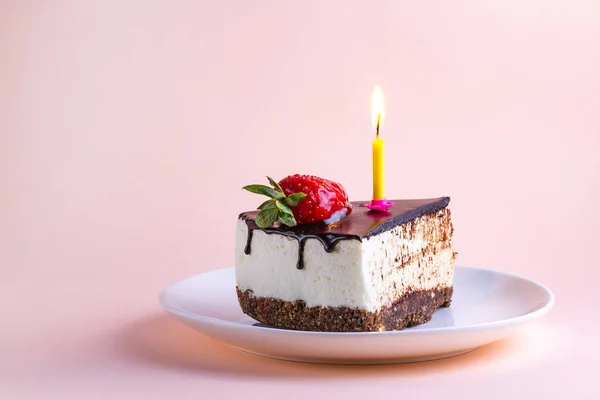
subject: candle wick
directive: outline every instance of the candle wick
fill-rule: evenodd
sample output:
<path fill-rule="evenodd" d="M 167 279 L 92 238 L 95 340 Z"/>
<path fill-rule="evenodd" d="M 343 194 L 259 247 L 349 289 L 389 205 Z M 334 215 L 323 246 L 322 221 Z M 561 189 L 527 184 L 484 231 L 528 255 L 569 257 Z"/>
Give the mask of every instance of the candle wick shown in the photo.
<path fill-rule="evenodd" d="M 376 137 L 379 138 L 379 134 L 380 120 L 381 114 L 378 114 L 376 128 Z"/>

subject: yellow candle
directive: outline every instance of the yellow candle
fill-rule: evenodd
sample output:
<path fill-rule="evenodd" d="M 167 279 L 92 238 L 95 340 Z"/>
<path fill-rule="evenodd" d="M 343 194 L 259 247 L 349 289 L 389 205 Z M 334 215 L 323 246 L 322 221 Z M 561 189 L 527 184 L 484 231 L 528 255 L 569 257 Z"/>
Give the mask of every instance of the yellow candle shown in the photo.
<path fill-rule="evenodd" d="M 383 95 L 379 86 L 376 86 L 373 91 L 372 96 L 372 113 L 373 123 L 376 133 L 376 137 L 372 144 L 373 170 L 373 200 L 380 200 L 385 199 L 384 174 L 384 141 L 379 136 L 379 130 L 383 123 L 384 114 Z"/>
<path fill-rule="evenodd" d="M 373 165 L 373 199 L 378 200 L 385 199 L 384 176 L 384 141 L 377 135 L 376 139 L 372 143 Z"/>

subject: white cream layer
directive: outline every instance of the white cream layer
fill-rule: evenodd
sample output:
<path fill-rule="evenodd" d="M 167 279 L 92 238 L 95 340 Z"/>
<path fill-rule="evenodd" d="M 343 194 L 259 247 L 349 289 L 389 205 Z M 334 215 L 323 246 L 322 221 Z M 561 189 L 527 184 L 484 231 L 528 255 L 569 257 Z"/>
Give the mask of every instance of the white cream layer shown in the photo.
<path fill-rule="evenodd" d="M 451 286 L 454 274 L 454 258 L 452 249 L 448 246 L 444 249 L 438 248 L 435 255 L 426 263 L 420 255 L 423 244 L 419 238 L 410 239 L 402 238 L 398 227 L 364 240 L 342 240 L 337 243 L 333 252 L 328 253 L 317 239 L 306 239 L 304 251 L 304 269 L 297 269 L 298 243 L 296 239 L 277 234 L 267 234 L 259 230 L 254 231 L 249 256 L 244 253 L 248 231 L 245 220 L 237 220 L 235 259 L 236 280 L 240 291 L 251 289 L 256 297 L 270 297 L 288 301 L 303 300 L 307 306 L 344 306 L 355 307 L 369 311 L 377 311 L 388 305 L 407 291 L 432 289 Z M 395 259 L 411 255 L 410 261 L 400 268 Z"/>

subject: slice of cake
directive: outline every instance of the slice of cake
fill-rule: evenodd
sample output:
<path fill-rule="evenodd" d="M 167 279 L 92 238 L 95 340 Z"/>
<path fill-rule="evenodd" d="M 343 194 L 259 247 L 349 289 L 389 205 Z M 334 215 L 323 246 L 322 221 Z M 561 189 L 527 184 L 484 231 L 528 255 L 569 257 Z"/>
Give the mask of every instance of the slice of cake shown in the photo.
<path fill-rule="evenodd" d="M 315 331 L 373 331 L 398 330 L 429 321 L 436 309 L 450 305 L 453 291 L 454 262 L 455 254 L 452 247 L 452 225 L 448 197 L 418 200 L 396 200 L 387 212 L 373 211 L 362 206 L 367 202 L 348 202 L 344 192 L 332 202 L 326 185 L 314 189 L 293 183 L 291 189 L 284 180 L 274 187 L 275 192 L 283 191 L 285 196 L 270 200 L 283 203 L 282 209 L 291 209 L 294 220 L 287 224 L 272 216 L 282 211 L 271 212 L 271 217 L 265 217 L 264 210 L 272 206 L 261 205 L 262 210 L 241 213 L 237 222 L 235 264 L 238 299 L 243 312 L 260 322 L 279 328 Z M 298 202 L 292 198 L 292 207 L 287 202 L 297 186 L 309 193 Z M 307 221 L 307 200 L 321 219 L 315 223 Z"/>

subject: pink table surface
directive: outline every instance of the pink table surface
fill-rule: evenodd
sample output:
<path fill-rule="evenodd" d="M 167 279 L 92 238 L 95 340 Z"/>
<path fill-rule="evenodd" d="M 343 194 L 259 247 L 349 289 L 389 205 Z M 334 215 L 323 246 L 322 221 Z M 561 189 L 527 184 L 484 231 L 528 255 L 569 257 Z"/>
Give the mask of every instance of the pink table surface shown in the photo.
<path fill-rule="evenodd" d="M 551 395 L 576 399 L 600 398 L 598 321 L 600 165 L 600 5 L 592 1 L 415 2 L 401 1 L 357 2 L 115 1 L 91 2 L 65 1 L 5 1 L 0 4 L 0 289 L 0 398 L 146 398 L 385 398 L 412 395 L 427 398 L 546 398 Z M 387 193 L 392 199 L 451 195 L 458 262 L 518 273 L 545 283 L 556 293 L 556 306 L 550 314 L 516 336 L 457 358 L 427 363 L 381 366 L 336 366 L 301 364 L 260 358 L 242 353 L 193 331 L 163 313 L 157 302 L 158 291 L 175 280 L 206 270 L 233 265 L 234 220 L 240 211 L 255 207 L 259 199 L 240 190 L 242 185 L 297 172 L 321 175 L 343 183 L 353 199 L 370 199 L 370 90 L 379 83 L 386 97 L 387 117 L 381 132 L 387 147 Z"/>

